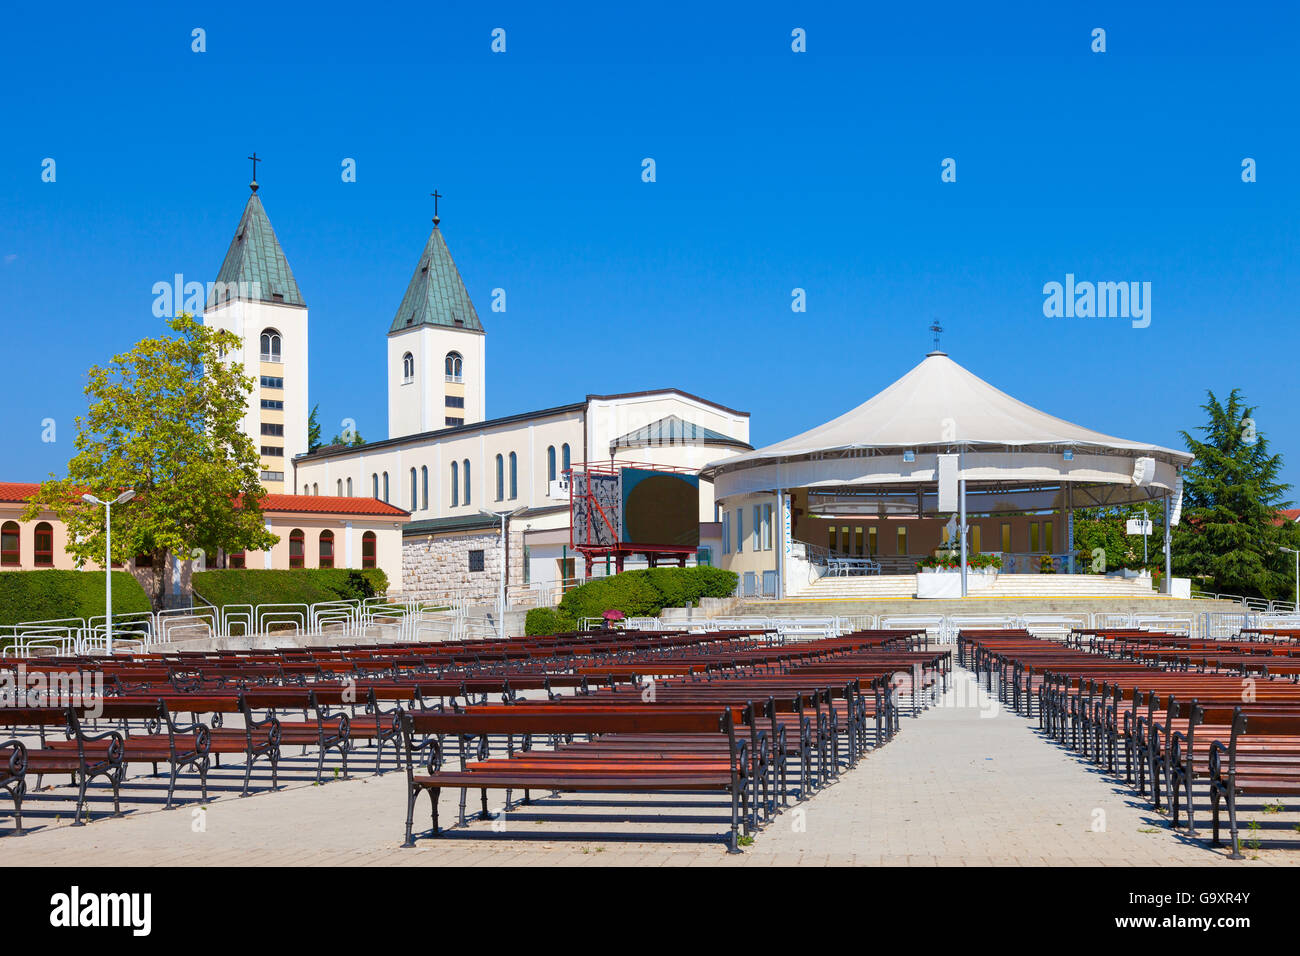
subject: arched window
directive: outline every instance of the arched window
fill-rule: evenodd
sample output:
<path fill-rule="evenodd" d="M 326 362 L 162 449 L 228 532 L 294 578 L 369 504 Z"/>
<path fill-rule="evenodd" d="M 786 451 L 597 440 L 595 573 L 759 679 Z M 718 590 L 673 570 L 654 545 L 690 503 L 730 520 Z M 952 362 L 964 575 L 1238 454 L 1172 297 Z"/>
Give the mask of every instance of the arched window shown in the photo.
<path fill-rule="evenodd" d="M 349 476 L 346 483 L 346 497 L 352 497 L 353 495 L 352 479 Z"/>
<path fill-rule="evenodd" d="M 260 357 L 262 361 L 278 363 L 282 361 L 282 354 L 281 335 L 277 330 L 268 328 L 262 331 L 260 338 Z"/>
<path fill-rule="evenodd" d="M 385 502 L 390 502 L 390 490 L 389 475 L 387 471 L 384 471 L 382 476 L 383 498 Z"/>
<path fill-rule="evenodd" d="M 463 359 L 460 353 L 453 351 L 447 354 L 445 360 L 445 366 L 446 380 L 450 382 L 458 382 L 462 381 L 463 368 Z"/>
<path fill-rule="evenodd" d="M 409 383 L 413 381 L 415 364 L 413 354 L 408 352 L 403 355 L 402 364 L 403 362 L 403 383 Z"/>
<path fill-rule="evenodd" d="M 319 495 L 319 486 L 317 483 L 313 483 L 312 488 L 312 493 L 315 497 Z"/>
<path fill-rule="evenodd" d="M 463 460 L 463 493 L 464 505 L 471 505 L 471 467 L 469 459 Z"/>
<path fill-rule="evenodd" d="M 496 467 L 496 500 L 501 502 L 504 498 L 504 488 L 505 484 L 504 465 L 504 458 L 501 454 L 497 454 L 495 459 Z"/>
<path fill-rule="evenodd" d="M 47 522 L 40 522 L 34 528 L 34 564 L 38 567 L 52 567 L 54 563 L 53 554 L 53 526 Z"/>
<path fill-rule="evenodd" d="M 7 566 L 18 566 L 20 562 L 20 528 L 17 522 L 7 521 L 0 528 L 0 565 Z"/>
<path fill-rule="evenodd" d="M 450 466 L 450 472 L 451 478 L 450 482 L 451 494 L 450 506 L 455 507 L 459 505 L 459 474 L 457 462 L 453 461 Z"/>
<path fill-rule="evenodd" d="M 377 473 L 372 473 L 372 497 L 379 500 L 379 479 Z"/>
<path fill-rule="evenodd" d="M 330 530 L 324 530 L 320 533 L 319 542 L 319 567 L 324 568 L 334 568 L 334 533 Z"/>
<path fill-rule="evenodd" d="M 343 480 L 338 478 L 337 483 L 337 487 L 336 496 L 343 497 Z"/>
<path fill-rule="evenodd" d="M 289 568 L 304 568 L 304 561 L 305 535 L 301 529 L 293 529 L 289 537 Z"/>
<path fill-rule="evenodd" d="M 554 446 L 548 446 L 547 453 L 547 470 L 548 482 L 552 482 L 556 480 L 556 450 Z"/>
<path fill-rule="evenodd" d="M 368 531 L 363 534 L 362 543 L 362 565 L 363 569 L 376 567 L 376 534 L 372 531 Z"/>
<path fill-rule="evenodd" d="M 509 456 L 509 487 L 510 491 L 509 496 L 511 500 L 517 499 L 517 453 L 511 452 Z"/>
<path fill-rule="evenodd" d="M 568 443 L 562 445 L 562 474 L 568 475 L 571 467 L 571 462 L 570 447 Z"/>
<path fill-rule="evenodd" d="M 416 470 L 413 466 L 409 471 L 410 487 L 410 510 L 413 512 L 417 510 L 418 502 L 417 474 Z"/>
<path fill-rule="evenodd" d="M 422 494 L 421 505 L 423 510 L 427 510 L 429 506 L 429 489 L 428 470 L 427 466 L 421 466 L 421 484 Z"/>

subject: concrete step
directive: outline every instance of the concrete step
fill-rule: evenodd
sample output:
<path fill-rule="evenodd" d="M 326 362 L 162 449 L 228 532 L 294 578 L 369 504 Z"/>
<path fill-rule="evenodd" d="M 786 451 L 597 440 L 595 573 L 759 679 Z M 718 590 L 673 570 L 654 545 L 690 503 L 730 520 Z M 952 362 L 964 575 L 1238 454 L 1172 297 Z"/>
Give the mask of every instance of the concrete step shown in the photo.
<path fill-rule="evenodd" d="M 1088 596 L 1141 597 L 1153 595 L 1149 579 L 1131 579 L 1090 575 L 1000 574 L 990 579 L 982 575 L 972 575 L 969 582 L 972 597 L 1065 597 Z M 824 577 L 801 589 L 794 597 L 801 600 L 822 599 L 857 600 L 875 598 L 907 598 L 915 596 L 918 580 L 924 580 L 924 575 L 865 575 Z"/>
<path fill-rule="evenodd" d="M 925 600 L 905 598 L 844 598 L 768 600 L 742 600 L 727 616 L 803 617 L 873 615 L 982 615 L 1015 616 L 1026 614 L 1076 614 L 1105 613 L 1177 615 L 1199 614 L 1204 612 L 1229 613 L 1245 613 L 1240 605 L 1231 602 L 1195 599 L 1187 600 L 1152 594 L 1144 596 L 1123 595 L 1109 596 L 1012 596 Z"/>

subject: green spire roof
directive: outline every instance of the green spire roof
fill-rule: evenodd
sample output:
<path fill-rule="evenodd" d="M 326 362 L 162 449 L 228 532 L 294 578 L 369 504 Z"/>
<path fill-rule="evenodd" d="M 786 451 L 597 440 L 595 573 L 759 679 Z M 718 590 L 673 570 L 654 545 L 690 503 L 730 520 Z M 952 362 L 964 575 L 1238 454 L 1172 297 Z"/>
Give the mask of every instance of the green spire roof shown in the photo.
<path fill-rule="evenodd" d="M 390 334 L 425 325 L 483 331 L 481 322 L 435 220 L 435 224 L 390 329 Z"/>
<path fill-rule="evenodd" d="M 255 191 L 248 199 L 235 236 L 230 245 L 216 280 L 218 285 L 213 291 L 208 304 L 209 309 L 227 298 L 224 290 L 229 290 L 229 298 L 299 306 L 305 306 L 301 293 L 262 204 Z"/>

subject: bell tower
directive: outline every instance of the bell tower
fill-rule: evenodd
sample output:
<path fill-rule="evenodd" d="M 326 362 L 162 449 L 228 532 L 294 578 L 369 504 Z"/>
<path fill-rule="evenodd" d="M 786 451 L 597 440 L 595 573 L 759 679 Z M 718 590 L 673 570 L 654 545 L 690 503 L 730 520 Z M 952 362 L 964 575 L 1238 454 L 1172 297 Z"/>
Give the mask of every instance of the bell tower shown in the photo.
<path fill-rule="evenodd" d="M 435 213 L 432 229 L 388 333 L 388 401 L 389 439 L 481 421 L 485 418 L 485 331 L 440 231 L 436 203 L 441 194 L 435 193 Z"/>
<path fill-rule="evenodd" d="M 288 490 L 284 476 L 292 470 L 292 457 L 307 452 L 308 384 L 308 309 L 259 196 L 254 152 L 254 178 L 250 185 L 251 193 L 207 301 L 203 319 L 205 326 L 230 330 L 243 341 L 242 355 L 235 356 L 255 380 L 244 419 L 244 429 L 260 450 L 262 484 L 273 494 Z"/>

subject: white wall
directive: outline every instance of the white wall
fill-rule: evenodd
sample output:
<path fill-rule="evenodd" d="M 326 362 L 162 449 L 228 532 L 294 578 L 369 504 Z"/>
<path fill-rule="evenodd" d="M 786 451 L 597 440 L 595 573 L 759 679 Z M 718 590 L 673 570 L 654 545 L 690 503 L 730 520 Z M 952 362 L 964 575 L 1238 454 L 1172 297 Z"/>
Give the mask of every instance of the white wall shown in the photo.
<path fill-rule="evenodd" d="M 262 418 L 261 401 L 263 397 L 282 398 L 284 403 L 283 417 L 285 454 L 283 460 L 262 459 L 263 469 L 283 471 L 286 475 L 284 489 L 267 484 L 271 491 L 292 490 L 292 458 L 307 451 L 307 422 L 310 411 L 308 400 L 309 377 L 308 342 L 309 317 L 307 308 L 269 303 L 233 300 L 208 310 L 202 318 L 206 326 L 229 330 L 243 340 L 243 350 L 230 358 L 242 363 L 245 371 L 254 381 L 242 427 L 259 448 L 263 444 L 260 429 Z M 282 362 L 277 374 L 284 378 L 284 391 L 264 395 L 260 380 L 263 364 L 260 360 L 260 339 L 262 330 L 272 328 L 280 332 Z"/>
<path fill-rule="evenodd" d="M 424 325 L 389 334 L 387 347 L 388 438 L 396 438 L 444 428 L 446 416 L 462 417 L 467 425 L 485 420 L 486 335 L 480 332 Z M 462 355 L 462 387 L 449 388 L 445 378 L 445 358 L 452 350 Z M 463 390 L 465 401 L 464 409 L 447 409 L 444 397 L 451 391 L 458 393 Z M 415 360 L 414 381 L 404 382 L 402 359 L 409 351 Z"/>

